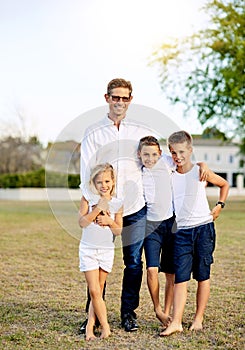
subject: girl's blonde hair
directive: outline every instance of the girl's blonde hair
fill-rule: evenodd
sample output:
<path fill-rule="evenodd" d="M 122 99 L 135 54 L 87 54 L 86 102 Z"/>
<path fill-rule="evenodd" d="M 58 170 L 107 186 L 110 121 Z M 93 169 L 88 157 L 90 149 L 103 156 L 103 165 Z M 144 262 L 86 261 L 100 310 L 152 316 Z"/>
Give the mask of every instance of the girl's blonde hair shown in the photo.
<path fill-rule="evenodd" d="M 100 174 L 106 172 L 110 172 L 113 183 L 112 189 L 110 194 L 112 195 L 116 194 L 115 193 L 116 177 L 115 172 L 112 165 L 108 163 L 102 163 L 104 164 L 99 164 L 94 167 L 91 171 L 89 184 L 93 193 L 98 194 L 98 191 L 96 190 L 95 183 L 96 177 Z"/>

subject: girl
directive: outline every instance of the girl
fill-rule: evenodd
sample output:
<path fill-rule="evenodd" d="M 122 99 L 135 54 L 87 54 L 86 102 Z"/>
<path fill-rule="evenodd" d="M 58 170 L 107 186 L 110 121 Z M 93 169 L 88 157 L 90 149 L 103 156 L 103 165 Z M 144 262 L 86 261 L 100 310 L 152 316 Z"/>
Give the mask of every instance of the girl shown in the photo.
<path fill-rule="evenodd" d="M 80 271 L 85 272 L 85 276 L 91 299 L 89 310 L 88 321 L 86 328 L 86 341 L 95 340 L 94 328 L 96 317 L 98 318 L 102 329 L 101 338 L 107 338 L 110 334 L 110 328 L 107 319 L 106 305 L 102 297 L 102 293 L 107 274 L 111 272 L 114 256 L 114 235 L 120 235 L 122 230 L 122 200 L 113 197 L 115 186 L 115 174 L 113 168 L 110 164 L 107 163 L 98 165 L 92 170 L 90 178 L 90 185 L 92 192 L 97 193 L 96 200 L 93 198 L 87 199 L 83 196 L 81 200 L 79 212 L 79 224 L 83 229 L 83 233 L 79 247 Z"/>

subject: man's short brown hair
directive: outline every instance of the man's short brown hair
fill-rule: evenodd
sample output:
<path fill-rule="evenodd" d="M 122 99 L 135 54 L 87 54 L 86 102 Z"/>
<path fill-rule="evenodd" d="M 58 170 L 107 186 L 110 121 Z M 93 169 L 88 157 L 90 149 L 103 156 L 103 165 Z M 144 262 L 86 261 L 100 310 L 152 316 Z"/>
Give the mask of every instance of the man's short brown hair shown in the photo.
<path fill-rule="evenodd" d="M 132 86 L 130 81 L 126 81 L 125 79 L 119 78 L 115 78 L 108 83 L 107 88 L 107 94 L 110 95 L 111 91 L 115 88 L 123 87 L 124 88 L 128 88 L 129 90 L 129 96 L 131 96 L 132 90 Z"/>

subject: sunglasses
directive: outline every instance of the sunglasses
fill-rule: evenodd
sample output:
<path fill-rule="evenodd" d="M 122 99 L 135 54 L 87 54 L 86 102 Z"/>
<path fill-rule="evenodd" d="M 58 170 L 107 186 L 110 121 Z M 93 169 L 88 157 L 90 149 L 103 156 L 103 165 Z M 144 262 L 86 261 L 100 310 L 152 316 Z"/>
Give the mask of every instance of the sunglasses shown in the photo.
<path fill-rule="evenodd" d="M 113 102 L 120 102 L 118 101 L 122 100 L 122 102 L 129 102 L 131 97 L 127 97 L 123 96 L 123 97 L 120 96 L 110 95 L 112 99 Z"/>

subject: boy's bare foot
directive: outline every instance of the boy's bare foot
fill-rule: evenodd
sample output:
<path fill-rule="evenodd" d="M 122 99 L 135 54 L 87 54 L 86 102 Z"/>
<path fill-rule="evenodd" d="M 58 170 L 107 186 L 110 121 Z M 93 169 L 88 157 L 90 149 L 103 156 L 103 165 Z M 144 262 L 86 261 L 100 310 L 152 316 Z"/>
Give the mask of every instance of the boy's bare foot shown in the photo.
<path fill-rule="evenodd" d="M 171 317 L 166 314 L 162 311 L 156 311 L 156 316 L 161 323 L 165 326 L 169 326 L 172 319 L 171 318 Z"/>
<path fill-rule="evenodd" d="M 109 324 L 108 327 L 103 327 L 102 330 L 100 338 L 103 339 L 108 338 L 111 334 Z"/>
<path fill-rule="evenodd" d="M 189 329 L 189 330 L 194 331 L 199 331 L 203 329 L 203 326 L 201 321 L 195 320 L 194 320 L 192 324 Z"/>
<path fill-rule="evenodd" d="M 160 333 L 160 336 L 168 336 L 174 333 L 178 332 L 182 332 L 183 330 L 183 328 L 181 324 L 179 324 L 172 322 L 164 331 Z"/>

